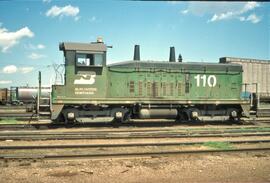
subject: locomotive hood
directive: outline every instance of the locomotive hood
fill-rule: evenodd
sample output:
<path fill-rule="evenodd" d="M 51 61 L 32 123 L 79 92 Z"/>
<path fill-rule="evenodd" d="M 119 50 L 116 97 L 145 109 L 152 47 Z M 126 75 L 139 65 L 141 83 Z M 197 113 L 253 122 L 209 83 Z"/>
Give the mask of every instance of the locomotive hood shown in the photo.
<path fill-rule="evenodd" d="M 187 63 L 179 62 L 156 61 L 126 61 L 122 62 L 108 65 L 108 68 L 124 68 L 145 69 L 157 69 L 176 70 L 180 70 L 185 71 L 183 70 L 210 71 L 214 71 L 235 72 L 242 72 L 242 66 L 239 64 L 225 64 L 207 63 L 191 62 Z"/>

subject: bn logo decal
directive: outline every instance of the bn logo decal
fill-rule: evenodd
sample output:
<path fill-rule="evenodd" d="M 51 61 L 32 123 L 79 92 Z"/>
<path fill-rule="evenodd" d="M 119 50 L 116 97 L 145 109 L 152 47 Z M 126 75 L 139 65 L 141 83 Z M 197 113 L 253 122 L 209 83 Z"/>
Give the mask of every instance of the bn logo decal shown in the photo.
<path fill-rule="evenodd" d="M 95 83 L 95 81 L 96 73 L 92 74 L 82 74 L 78 75 L 81 77 L 79 79 L 75 79 L 74 82 L 74 84 L 90 85 L 91 85 Z"/>

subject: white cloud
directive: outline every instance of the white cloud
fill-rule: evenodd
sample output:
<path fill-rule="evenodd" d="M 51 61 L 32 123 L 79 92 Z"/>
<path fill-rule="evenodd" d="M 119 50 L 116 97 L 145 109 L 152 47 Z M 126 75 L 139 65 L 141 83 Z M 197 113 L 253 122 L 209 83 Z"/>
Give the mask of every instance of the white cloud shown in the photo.
<path fill-rule="evenodd" d="M 91 22 L 95 22 L 96 21 L 96 17 L 94 16 L 93 16 L 88 20 Z"/>
<path fill-rule="evenodd" d="M 255 24 L 261 21 L 261 17 L 257 17 L 256 14 L 253 14 L 249 15 L 246 19 L 246 21 L 249 21 Z"/>
<path fill-rule="evenodd" d="M 42 0 L 44 4 L 45 3 L 49 3 L 53 0 Z"/>
<path fill-rule="evenodd" d="M 13 82 L 10 80 L 0 80 L 0 84 L 9 84 Z"/>
<path fill-rule="evenodd" d="M 82 17 L 78 16 L 77 16 L 73 19 L 76 21 L 77 21 Z"/>
<path fill-rule="evenodd" d="M 168 3 L 173 5 L 182 3 L 178 1 L 168 1 Z"/>
<path fill-rule="evenodd" d="M 14 32 L 9 32 L 8 29 L 1 27 L 0 28 L 0 47 L 2 48 L 2 52 L 5 52 L 12 47 L 20 42 L 21 39 L 25 37 L 30 37 L 30 38 L 34 36 L 34 33 L 27 27 L 22 28 Z"/>
<path fill-rule="evenodd" d="M 42 44 L 38 44 L 37 47 L 39 49 L 44 49 L 46 47 Z"/>
<path fill-rule="evenodd" d="M 24 74 L 28 73 L 32 71 L 33 71 L 34 68 L 32 67 L 22 67 L 18 69 L 20 70 L 19 71 Z"/>
<path fill-rule="evenodd" d="M 46 16 L 51 17 L 57 17 L 59 16 L 61 18 L 65 16 L 68 16 L 75 17 L 75 21 L 79 20 L 80 17 L 76 15 L 78 15 L 80 10 L 79 11 L 79 7 L 72 6 L 70 5 L 66 5 L 68 6 L 60 7 L 56 6 L 52 6 L 46 13 Z"/>
<path fill-rule="evenodd" d="M 190 2 L 187 8 L 181 11 L 182 14 L 192 14 L 197 16 L 210 15 L 211 15 L 211 18 L 207 21 L 210 22 L 214 22 L 218 21 L 235 19 L 241 21 L 246 21 L 248 15 L 246 15 L 258 7 L 260 7 L 260 3 L 256 2 Z M 253 17 L 254 21 L 249 20 L 250 22 L 255 23 L 257 19 Z"/>
<path fill-rule="evenodd" d="M 7 74 L 12 74 L 18 72 L 19 72 L 23 74 L 29 73 L 30 72 L 34 70 L 34 67 L 17 67 L 14 65 L 9 65 L 5 66 L 2 70 L 2 73 Z"/>
<path fill-rule="evenodd" d="M 35 60 L 40 59 L 46 57 L 45 55 L 40 54 L 32 52 L 29 56 L 28 54 L 28 58 Z"/>
<path fill-rule="evenodd" d="M 260 21 L 256 15 L 254 14 L 250 15 L 246 18 L 243 16 L 242 16 L 243 14 L 248 12 L 260 6 L 261 5 L 257 2 L 247 2 L 238 10 L 228 11 L 224 13 L 214 14 L 213 16 L 208 22 L 220 21 L 221 20 L 238 19 L 241 21 L 247 20 L 245 21 L 251 21 L 253 23 L 258 23 Z M 248 19 L 249 17 L 249 20 L 246 19 Z"/>
<path fill-rule="evenodd" d="M 242 16 L 238 18 L 240 19 L 238 20 L 242 21 L 245 21 L 247 19 L 243 16 Z"/>
<path fill-rule="evenodd" d="M 45 45 L 41 44 L 34 45 L 30 43 L 31 44 L 26 44 L 25 47 L 27 49 L 36 50 L 40 49 L 44 49 L 45 47 Z"/>
<path fill-rule="evenodd" d="M 234 15 L 234 13 L 230 11 L 230 12 L 223 13 L 219 14 L 220 15 L 214 14 L 213 17 L 208 21 L 211 22 L 222 20 L 229 19 L 233 17 Z"/>
<path fill-rule="evenodd" d="M 8 74 L 16 73 L 18 69 L 17 68 L 15 65 L 7 65 L 9 66 L 5 66 L 2 71 L 3 73 Z"/>
<path fill-rule="evenodd" d="M 255 14 L 254 13 L 252 14 L 247 17 L 242 17 L 244 16 L 239 17 L 239 20 L 243 22 L 244 21 L 249 21 L 254 24 L 255 24 L 261 21 L 261 17 L 259 17 Z"/>
<path fill-rule="evenodd" d="M 182 14 L 186 14 L 190 11 L 187 9 L 183 10 L 181 12 Z"/>
<path fill-rule="evenodd" d="M 241 11 L 241 13 L 244 13 L 254 9 L 260 6 L 261 5 L 257 2 L 246 2 L 246 3 Z"/>

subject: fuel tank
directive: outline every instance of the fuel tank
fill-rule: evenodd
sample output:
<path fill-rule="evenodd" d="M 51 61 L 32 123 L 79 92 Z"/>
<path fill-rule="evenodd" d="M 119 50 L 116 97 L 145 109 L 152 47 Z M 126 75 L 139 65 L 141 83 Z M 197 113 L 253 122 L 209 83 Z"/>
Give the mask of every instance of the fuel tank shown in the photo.
<path fill-rule="evenodd" d="M 139 118 L 144 119 L 150 119 L 157 118 L 155 119 L 163 118 L 170 119 L 174 119 L 176 118 L 178 113 L 177 109 L 141 109 L 139 112 Z"/>

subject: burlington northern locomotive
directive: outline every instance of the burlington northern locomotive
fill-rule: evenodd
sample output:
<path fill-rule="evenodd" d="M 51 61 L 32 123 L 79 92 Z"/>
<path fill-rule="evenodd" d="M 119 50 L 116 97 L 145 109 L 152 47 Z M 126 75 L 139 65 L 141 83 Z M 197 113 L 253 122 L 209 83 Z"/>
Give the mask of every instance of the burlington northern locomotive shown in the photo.
<path fill-rule="evenodd" d="M 84 118 L 107 117 L 113 117 L 116 122 L 123 122 L 133 118 L 147 119 L 148 118 L 167 118 L 179 120 L 225 120 L 230 119 L 237 120 L 243 115 L 248 116 L 249 104 L 249 99 L 241 99 L 242 81 L 242 66 L 237 64 L 191 63 L 176 62 L 175 57 L 174 48 L 171 49 L 170 57 L 170 61 L 140 61 L 139 46 L 135 46 L 133 61 L 126 61 L 108 65 L 106 63 L 106 57 L 107 47 L 100 39 L 96 42 L 90 43 L 72 43 L 68 42 L 60 43 L 59 48 L 64 53 L 65 61 L 65 85 L 52 85 L 51 114 L 51 119 L 55 121 L 76 122 L 80 122 Z"/>

